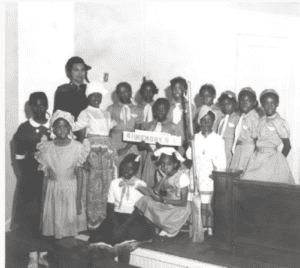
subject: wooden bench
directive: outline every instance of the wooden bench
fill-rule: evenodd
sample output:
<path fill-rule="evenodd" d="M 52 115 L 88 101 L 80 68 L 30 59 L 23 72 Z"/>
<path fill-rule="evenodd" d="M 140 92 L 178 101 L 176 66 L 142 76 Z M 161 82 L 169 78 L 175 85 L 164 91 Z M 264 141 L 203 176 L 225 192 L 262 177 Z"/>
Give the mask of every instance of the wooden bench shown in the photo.
<path fill-rule="evenodd" d="M 296 263 L 300 266 L 300 185 L 295 186 L 284 184 L 242 180 L 240 178 L 242 172 L 237 170 L 213 171 L 214 181 L 214 249 L 230 250 L 234 254 L 262 256 L 262 259 L 279 264 L 291 266 Z"/>

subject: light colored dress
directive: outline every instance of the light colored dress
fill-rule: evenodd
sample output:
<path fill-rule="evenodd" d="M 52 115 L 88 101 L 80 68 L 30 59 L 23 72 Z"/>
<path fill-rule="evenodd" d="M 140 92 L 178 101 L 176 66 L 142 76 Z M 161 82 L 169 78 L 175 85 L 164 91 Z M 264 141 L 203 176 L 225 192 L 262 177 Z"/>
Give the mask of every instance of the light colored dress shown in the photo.
<path fill-rule="evenodd" d="M 90 153 L 87 159 L 90 167 L 90 171 L 84 171 L 83 193 L 84 201 L 86 207 L 88 228 L 92 230 L 96 229 L 104 220 L 106 217 L 106 213 L 107 197 L 111 181 L 118 176 L 117 167 L 118 156 L 112 139 L 109 136 L 110 130 L 118 124 L 111 119 L 110 113 L 99 108 L 89 106 L 80 113 L 78 119 L 75 124 L 74 131 L 77 131 L 86 127 L 86 134 L 87 138 L 84 143 L 90 147 Z"/>
<path fill-rule="evenodd" d="M 237 125 L 239 120 L 239 116 L 236 112 L 231 113 L 233 114 L 227 115 L 221 119 L 218 129 L 218 134 L 224 139 L 225 143 L 226 163 L 228 164 L 225 166 L 229 167 L 233 156 L 232 149 L 233 144 L 235 135 L 235 129 Z"/>
<path fill-rule="evenodd" d="M 184 103 L 178 102 L 180 103 L 177 103 L 172 99 L 170 103 L 170 110 L 167 117 L 169 121 L 173 123 L 176 127 L 177 136 L 178 135 L 182 137 L 182 146 L 178 148 L 178 152 L 182 155 L 186 154 L 185 153 L 186 145 L 190 131 L 190 126 L 189 111 L 188 101 L 185 100 Z M 192 105 L 192 118 L 194 118 L 196 114 L 196 109 L 194 105 Z"/>
<path fill-rule="evenodd" d="M 265 116 L 260 119 L 258 127 L 258 138 L 255 151 L 251 157 L 242 179 L 280 183 L 295 184 L 292 174 L 287 161 L 283 154 L 277 149 L 282 143 L 282 139 L 287 139 L 290 137 L 290 133 L 288 124 L 277 112 L 274 115 L 269 117 Z"/>
<path fill-rule="evenodd" d="M 212 197 L 214 189 L 214 182 L 211 176 L 213 170 L 222 169 L 226 169 L 226 164 L 225 143 L 221 136 L 213 132 L 206 137 L 205 138 L 201 132 L 195 135 L 195 139 L 196 169 L 199 189 L 201 197 L 201 202 L 204 204 L 210 204 Z M 187 158 L 191 159 L 192 157 L 191 147 L 189 147 L 187 151 Z"/>
<path fill-rule="evenodd" d="M 149 187 L 153 187 L 155 183 L 156 168 L 155 163 L 154 155 L 153 151 L 142 151 L 141 154 L 141 179 L 146 182 L 147 186 Z M 171 122 L 167 120 L 163 122 L 161 122 L 161 131 L 158 130 L 157 126 L 159 122 L 157 120 L 153 120 L 153 121 L 144 125 L 143 130 L 149 131 L 166 133 L 179 136 L 178 130 L 175 125 Z M 152 144 L 153 150 L 155 150 L 156 146 Z"/>
<path fill-rule="evenodd" d="M 257 131 L 259 119 L 259 116 L 255 109 L 254 109 L 246 114 L 242 114 L 239 120 L 241 124 L 240 133 L 237 138 L 237 141 L 234 153 L 229 168 L 234 169 L 242 170 L 244 171 L 255 148 L 255 140 L 257 137 Z"/>
<path fill-rule="evenodd" d="M 144 125 L 144 123 L 148 123 L 152 121 L 153 121 L 154 117 L 153 116 L 152 107 L 155 101 L 153 101 L 150 103 L 148 103 L 144 101 L 143 101 L 137 105 L 139 109 L 143 110 L 143 119 L 142 121 Z"/>
<path fill-rule="evenodd" d="M 157 226 L 169 234 L 173 235 L 177 233 L 186 222 L 191 212 L 190 204 L 188 201 L 186 206 L 176 206 L 169 204 L 165 204 L 161 202 L 157 202 L 148 196 L 144 196 L 134 205 L 142 214 L 145 217 Z M 180 170 L 171 177 L 167 178 L 166 179 L 161 190 L 165 190 L 167 194 L 165 198 L 172 200 L 180 200 L 180 192 L 182 188 L 189 186 L 189 170 Z"/>
<path fill-rule="evenodd" d="M 118 150 L 126 147 L 127 143 L 123 141 L 123 131 L 135 131 L 135 124 L 141 124 L 143 121 L 143 110 L 135 105 L 131 103 L 125 106 L 129 106 L 129 113 L 122 118 L 122 110 L 125 105 L 119 102 L 120 103 L 113 104 L 108 107 L 107 110 L 110 114 L 112 119 L 118 124 L 111 132 L 111 136 L 113 140 L 116 150 Z M 127 154 L 131 153 L 138 154 L 138 151 L 136 145 L 134 145 L 129 149 Z M 117 165 L 119 166 L 120 162 L 122 161 L 126 154 L 118 156 L 118 161 Z"/>
<path fill-rule="evenodd" d="M 57 239 L 70 236 L 76 236 L 79 232 L 87 229 L 85 210 L 78 217 L 76 207 L 77 185 L 77 181 L 74 168 L 82 166 L 88 155 L 89 149 L 79 142 L 72 139 L 69 145 L 63 146 L 56 146 L 53 141 L 46 141 L 42 142 L 37 145 L 38 152 L 36 154 L 36 158 L 40 165 L 40 169 L 44 171 L 46 177 L 48 174 L 48 169 L 51 168 L 55 175 L 55 180 L 48 179 L 48 182 L 43 210 L 42 223 L 42 234 L 46 236 L 53 236 Z"/>

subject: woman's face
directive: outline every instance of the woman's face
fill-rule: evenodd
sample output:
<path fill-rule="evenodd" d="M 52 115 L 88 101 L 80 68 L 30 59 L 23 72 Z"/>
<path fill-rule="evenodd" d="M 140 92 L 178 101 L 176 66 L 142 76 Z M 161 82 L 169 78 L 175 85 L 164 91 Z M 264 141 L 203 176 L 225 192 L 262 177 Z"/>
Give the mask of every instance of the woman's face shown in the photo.
<path fill-rule="evenodd" d="M 46 112 L 48 108 L 47 101 L 44 99 L 38 99 L 33 103 L 34 104 L 30 106 L 35 119 L 44 119 L 46 114 Z"/>
<path fill-rule="evenodd" d="M 228 99 L 224 99 L 221 103 L 221 109 L 224 114 L 229 114 L 229 115 L 233 113 L 235 107 L 234 102 Z"/>
<path fill-rule="evenodd" d="M 71 130 L 71 128 L 69 124 L 65 119 L 61 118 L 60 118 L 56 120 L 53 125 L 53 133 L 57 136 L 55 137 L 62 140 L 67 138 Z"/>
<path fill-rule="evenodd" d="M 159 166 L 164 174 L 171 176 L 177 171 L 178 165 L 176 162 L 174 162 L 173 156 L 167 155 L 163 153 L 160 157 L 159 162 Z"/>
<path fill-rule="evenodd" d="M 88 98 L 89 105 L 96 108 L 99 108 L 100 105 L 102 100 L 102 94 L 100 93 L 93 93 L 89 95 Z"/>
<path fill-rule="evenodd" d="M 141 95 L 143 100 L 147 103 L 151 103 L 153 100 L 154 95 L 155 95 L 151 86 L 152 85 L 148 85 L 144 87 L 141 91 Z"/>
<path fill-rule="evenodd" d="M 74 63 L 70 72 L 70 76 L 71 82 L 78 85 L 83 84 L 83 82 L 85 78 L 86 72 L 84 64 L 80 63 Z"/>
<path fill-rule="evenodd" d="M 158 122 L 162 122 L 166 120 L 168 112 L 168 111 L 167 107 L 163 104 L 162 103 L 155 108 L 157 108 L 154 112 L 153 110 L 154 117 Z"/>
<path fill-rule="evenodd" d="M 265 110 L 267 116 L 271 116 L 275 114 L 276 113 L 276 109 L 277 109 L 278 105 L 277 101 L 274 98 L 270 97 L 266 97 L 262 105 L 264 110 Z"/>
<path fill-rule="evenodd" d="M 173 100 L 174 98 L 175 102 L 180 102 L 182 99 L 182 97 L 185 92 L 186 91 L 181 83 L 176 83 L 171 89 Z"/>
<path fill-rule="evenodd" d="M 200 121 L 201 130 L 205 132 L 209 132 L 213 130 L 212 129 L 214 122 L 213 118 L 208 114 L 207 114 L 201 118 Z"/>
<path fill-rule="evenodd" d="M 117 94 L 121 103 L 126 104 L 130 103 L 131 93 L 131 91 L 126 87 L 122 86 L 118 89 Z"/>
<path fill-rule="evenodd" d="M 213 101 L 215 97 L 207 88 L 206 90 L 202 91 L 200 95 L 201 100 L 204 105 L 211 106 L 213 103 Z"/>
<path fill-rule="evenodd" d="M 130 163 L 125 163 L 122 167 L 122 175 L 124 179 L 128 180 L 132 178 L 135 174 L 137 172 L 135 166 L 132 162 L 128 162 Z"/>

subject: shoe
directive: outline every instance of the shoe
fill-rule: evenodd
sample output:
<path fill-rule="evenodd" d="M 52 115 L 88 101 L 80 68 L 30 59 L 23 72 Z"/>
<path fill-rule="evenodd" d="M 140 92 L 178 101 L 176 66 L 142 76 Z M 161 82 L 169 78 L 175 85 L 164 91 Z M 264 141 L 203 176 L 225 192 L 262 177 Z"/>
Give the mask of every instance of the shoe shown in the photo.
<path fill-rule="evenodd" d="M 44 258 L 47 256 L 48 252 L 40 252 L 38 260 L 38 264 L 45 265 L 43 266 L 49 267 L 49 262 Z"/>
<path fill-rule="evenodd" d="M 30 252 L 29 255 L 29 262 L 27 268 L 38 268 L 38 253 L 36 252 Z"/>

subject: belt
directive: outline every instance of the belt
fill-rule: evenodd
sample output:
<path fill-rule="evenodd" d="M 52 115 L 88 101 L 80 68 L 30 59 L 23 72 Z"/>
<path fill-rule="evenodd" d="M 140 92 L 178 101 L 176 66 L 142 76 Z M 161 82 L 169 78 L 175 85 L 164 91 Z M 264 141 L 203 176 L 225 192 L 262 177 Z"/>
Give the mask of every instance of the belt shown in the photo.
<path fill-rule="evenodd" d="M 273 147 L 256 147 L 256 149 L 255 149 L 257 152 L 264 153 L 274 152 L 277 151 L 277 148 Z"/>
<path fill-rule="evenodd" d="M 87 137 L 109 137 L 108 133 L 107 135 L 95 134 L 94 134 L 87 134 Z"/>
<path fill-rule="evenodd" d="M 255 145 L 254 141 L 237 141 L 236 145 Z"/>

